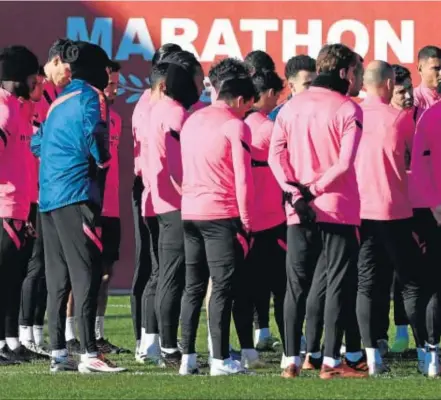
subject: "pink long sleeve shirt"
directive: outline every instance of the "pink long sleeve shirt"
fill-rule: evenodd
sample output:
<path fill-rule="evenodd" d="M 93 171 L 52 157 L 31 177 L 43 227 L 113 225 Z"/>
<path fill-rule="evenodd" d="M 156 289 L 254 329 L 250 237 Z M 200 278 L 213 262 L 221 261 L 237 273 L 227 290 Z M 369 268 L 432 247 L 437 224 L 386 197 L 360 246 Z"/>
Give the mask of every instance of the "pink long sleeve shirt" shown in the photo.
<path fill-rule="evenodd" d="M 441 205 L 441 139 L 439 130 L 441 125 L 441 102 L 438 102 L 424 112 L 421 117 L 417 125 L 413 143 L 411 162 L 411 178 L 409 182 L 410 186 L 409 190 L 410 198 L 413 208 L 431 208 Z"/>
<path fill-rule="evenodd" d="M 181 210 L 181 198 L 182 170 L 180 136 L 183 125 L 189 114 L 182 105 L 170 98 L 166 96 L 157 102 L 152 106 L 148 126 L 147 172 L 152 198 L 153 207 L 156 214 L 161 214 L 174 211 Z"/>
<path fill-rule="evenodd" d="M 293 194 L 293 202 L 301 197 L 299 190 L 285 182 L 293 181 L 309 185 L 312 193 L 318 197 L 310 203 L 317 215 L 317 221 L 340 224 L 360 225 L 360 199 L 357 184 L 354 163 L 362 132 L 363 115 L 360 107 L 347 97 L 325 88 L 311 87 L 308 91 L 298 94 L 286 103 L 277 117 L 270 145 L 269 164 L 282 189 Z M 289 224 L 300 224 L 299 218 L 290 204 L 285 204 Z"/>
<path fill-rule="evenodd" d="M 24 126 L 29 125 L 29 120 L 25 120 L 29 115 L 22 112 L 20 101 L 15 97 L 5 90 L 0 88 L 0 162 L 1 166 L 0 171 L 0 218 L 11 218 L 25 221 L 27 220 L 30 208 L 31 194 L 31 186 L 29 180 L 28 158 L 27 154 L 29 145 L 26 140 L 25 135 L 20 134 Z"/>
<path fill-rule="evenodd" d="M 147 89 L 141 96 L 136 105 L 133 112 L 132 117 L 132 131 L 134 142 L 134 172 L 135 176 L 141 176 L 140 153 L 141 155 L 141 144 L 140 140 L 138 136 L 138 131 L 143 122 L 142 119 L 142 111 L 146 104 L 150 102 L 151 93 L 151 89 Z"/>
<path fill-rule="evenodd" d="M 144 187 L 142 195 L 142 200 L 141 215 L 144 217 L 149 217 L 156 216 L 153 207 L 151 195 L 150 184 L 148 178 L 148 151 L 149 131 L 151 110 L 155 102 L 150 97 L 149 101 L 145 101 L 139 111 L 139 115 L 137 119 L 138 126 L 133 128 L 137 130 L 137 135 L 140 145 L 139 166 L 141 169 L 141 174 Z"/>
<path fill-rule="evenodd" d="M 272 228 L 284 222 L 286 218 L 282 203 L 283 193 L 268 164 L 268 155 L 272 132 L 274 124 L 267 116 L 260 112 L 252 112 L 245 120 L 245 122 L 251 130 L 251 146 L 252 168 L 254 187 L 254 204 L 252 220 L 253 222 L 252 231 L 256 232 Z"/>
<path fill-rule="evenodd" d="M 409 218 L 412 216 L 412 209 L 408 195 L 408 182 L 405 161 L 406 148 L 411 148 L 414 130 L 414 122 L 412 118 L 412 110 L 402 111 L 392 108 L 378 96 L 368 95 L 360 105 L 363 111 L 363 131 L 355 162 L 357 178 L 361 202 L 361 219 L 386 221 Z"/>
<path fill-rule="evenodd" d="M 120 218 L 119 192 L 119 143 L 121 134 L 122 124 L 121 118 L 119 114 L 111 108 L 109 108 L 110 123 L 109 132 L 109 151 L 111 156 L 108 173 L 107 172 L 105 187 L 102 214 L 103 216 L 107 217 Z"/>
<path fill-rule="evenodd" d="M 27 160 L 27 164 L 29 183 L 29 194 L 31 203 L 38 203 L 38 159 L 31 153 L 30 143 L 34 130 L 33 123 L 35 103 L 28 100 L 24 100 L 20 99 L 21 126 L 20 131 L 20 138 L 24 143 L 25 156 Z"/>
<path fill-rule="evenodd" d="M 421 83 L 418 87 L 415 88 L 413 93 L 414 97 L 414 105 L 423 110 L 427 109 L 433 105 L 441 99 L 440 93 L 438 94 L 436 89 L 432 89 L 427 87 Z"/>
<path fill-rule="evenodd" d="M 185 124 L 181 134 L 183 176 L 182 195 L 182 218 L 188 220 L 214 220 L 239 217 L 247 230 L 252 228 L 253 200 L 254 195 L 250 148 L 251 144 L 251 134 L 247 125 L 233 113 L 232 109 L 224 102 L 217 101 L 212 105 L 204 108 L 192 114 Z"/>

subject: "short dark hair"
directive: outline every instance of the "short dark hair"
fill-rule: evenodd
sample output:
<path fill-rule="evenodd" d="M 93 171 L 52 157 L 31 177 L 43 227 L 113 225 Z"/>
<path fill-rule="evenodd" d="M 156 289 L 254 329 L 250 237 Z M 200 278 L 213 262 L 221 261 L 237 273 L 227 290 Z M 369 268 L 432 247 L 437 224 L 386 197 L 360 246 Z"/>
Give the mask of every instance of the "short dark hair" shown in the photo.
<path fill-rule="evenodd" d="M 179 45 L 172 43 L 166 43 L 156 50 L 152 58 L 152 67 L 160 62 L 166 57 L 172 53 L 182 51 L 182 49 Z"/>
<path fill-rule="evenodd" d="M 276 93 L 278 93 L 282 91 L 284 87 L 283 81 L 276 72 L 272 71 L 261 71 L 256 73 L 252 76 L 252 80 L 256 91 L 259 95 L 271 89 Z"/>
<path fill-rule="evenodd" d="M 441 58 L 441 49 L 436 46 L 430 45 L 422 48 L 418 53 L 418 61 L 430 59 L 428 58 Z"/>
<path fill-rule="evenodd" d="M 52 61 L 55 57 L 59 56 L 62 60 L 63 62 L 64 58 L 64 52 L 66 48 L 69 44 L 73 44 L 73 41 L 69 39 L 65 38 L 59 38 L 52 44 L 49 50 L 48 61 Z"/>
<path fill-rule="evenodd" d="M 167 74 L 168 69 L 170 64 L 165 62 L 163 62 L 153 66 L 150 77 L 150 84 L 153 90 L 156 87 L 160 81 L 165 81 Z"/>
<path fill-rule="evenodd" d="M 230 78 L 223 81 L 222 82 L 219 89 L 218 98 L 220 100 L 232 100 L 240 96 L 246 101 L 252 100 L 257 101 L 259 97 L 254 86 L 251 76 L 238 75 L 240 76 Z"/>
<path fill-rule="evenodd" d="M 315 59 L 307 55 L 299 55 L 293 57 L 289 59 L 285 67 L 285 76 L 287 80 L 291 78 L 295 78 L 300 71 L 316 72 L 316 63 Z"/>
<path fill-rule="evenodd" d="M 201 65 L 192 52 L 185 51 L 181 50 L 182 51 L 175 51 L 167 55 L 162 59 L 160 63 L 165 62 L 178 65 L 187 71 L 194 76 L 201 69 Z M 154 65 L 159 65 L 158 63 Z"/>
<path fill-rule="evenodd" d="M 111 60 L 110 59 L 109 66 L 108 65 L 110 72 L 114 73 L 115 72 L 119 72 L 121 70 L 121 66 L 118 62 Z"/>
<path fill-rule="evenodd" d="M 250 74 L 250 70 L 247 64 L 237 59 L 233 58 L 225 58 L 216 64 L 212 65 L 209 71 L 208 75 L 211 85 L 217 90 L 218 90 L 223 80 L 229 77 L 241 75 L 246 76 Z"/>
<path fill-rule="evenodd" d="M 392 66 L 395 76 L 395 85 L 399 85 L 403 84 L 405 80 L 410 79 L 411 79 L 411 74 L 410 70 L 403 66 L 398 64 L 393 64 Z"/>
<path fill-rule="evenodd" d="M 326 73 L 337 72 L 342 69 L 348 70 L 350 66 L 354 66 L 357 64 L 359 56 L 352 50 L 348 47 L 344 45 L 339 43 L 340 44 L 327 44 L 323 46 L 318 55 L 316 63 L 318 73 Z"/>
<path fill-rule="evenodd" d="M 256 72 L 264 70 L 275 71 L 275 64 L 271 56 L 267 53 L 258 49 L 247 54 L 244 60 L 249 66 L 253 68 Z"/>

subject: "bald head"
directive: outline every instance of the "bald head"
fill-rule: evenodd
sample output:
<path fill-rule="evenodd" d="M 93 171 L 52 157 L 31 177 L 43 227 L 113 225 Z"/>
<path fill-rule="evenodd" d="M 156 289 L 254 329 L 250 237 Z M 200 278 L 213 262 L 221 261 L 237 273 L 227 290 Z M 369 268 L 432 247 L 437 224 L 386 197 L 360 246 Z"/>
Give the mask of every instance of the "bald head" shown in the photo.
<path fill-rule="evenodd" d="M 389 63 L 382 61 L 377 60 L 369 63 L 365 70 L 364 79 L 364 84 L 366 88 L 378 88 L 386 85 L 388 81 L 394 81 L 394 72 L 392 67 Z"/>

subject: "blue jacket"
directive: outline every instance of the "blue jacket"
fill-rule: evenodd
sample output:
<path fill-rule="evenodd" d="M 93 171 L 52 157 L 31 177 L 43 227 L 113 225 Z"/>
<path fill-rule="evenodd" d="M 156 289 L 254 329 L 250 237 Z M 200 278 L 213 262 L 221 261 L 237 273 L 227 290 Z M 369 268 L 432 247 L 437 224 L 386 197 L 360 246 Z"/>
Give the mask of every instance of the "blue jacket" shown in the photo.
<path fill-rule="evenodd" d="M 108 108 L 103 94 L 82 80 L 75 79 L 67 86 L 52 105 L 50 109 L 46 120 L 31 140 L 31 149 L 34 155 L 40 158 L 39 183 L 40 187 L 39 201 L 41 212 L 47 212 L 73 204 L 86 201 L 90 201 L 101 207 L 102 203 L 102 194 L 105 177 L 104 172 L 110 159 L 108 148 L 109 144 L 108 127 Z"/>
<path fill-rule="evenodd" d="M 292 97 L 292 95 L 290 95 L 287 99 L 287 100 L 282 103 L 275 108 L 268 114 L 268 118 L 272 121 L 275 121 L 276 119 L 278 114 L 288 100 L 289 101 Z"/>

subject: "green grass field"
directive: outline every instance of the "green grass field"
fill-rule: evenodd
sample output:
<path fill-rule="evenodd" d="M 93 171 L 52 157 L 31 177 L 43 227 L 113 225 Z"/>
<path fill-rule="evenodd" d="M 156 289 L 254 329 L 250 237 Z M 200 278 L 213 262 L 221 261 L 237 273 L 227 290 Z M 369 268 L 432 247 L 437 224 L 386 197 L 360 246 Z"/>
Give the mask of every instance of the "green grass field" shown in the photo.
<path fill-rule="evenodd" d="M 203 376 L 181 377 L 173 370 L 160 370 L 135 363 L 133 355 L 113 356 L 113 360 L 128 368 L 128 372 L 115 375 L 82 375 L 75 373 L 50 374 L 48 363 L 38 363 L 22 366 L 13 366 L 0 369 L 0 399 L 24 398 L 29 399 L 76 399 L 80 398 L 97 399 L 437 399 L 441 398 L 441 382 L 437 380 L 429 380 L 417 374 L 415 361 L 411 360 L 389 361 L 392 372 L 385 377 L 360 380 L 345 380 L 323 381 L 318 378 L 317 373 L 303 374 L 299 379 L 287 380 L 280 378 L 280 355 L 275 353 L 264 353 L 263 357 L 268 363 L 268 368 L 257 372 L 256 376 L 218 377 Z M 128 297 L 111 297 L 106 320 L 106 336 L 115 344 L 133 349 L 134 344 L 129 302 Z M 206 330 L 205 314 L 203 314 L 200 327 L 198 349 L 203 359 L 207 357 Z M 273 326 L 272 332 L 277 332 Z M 237 344 L 233 337 L 233 344 Z"/>

